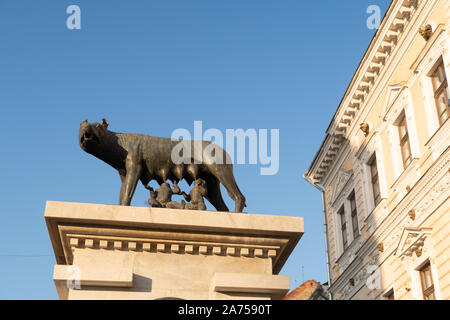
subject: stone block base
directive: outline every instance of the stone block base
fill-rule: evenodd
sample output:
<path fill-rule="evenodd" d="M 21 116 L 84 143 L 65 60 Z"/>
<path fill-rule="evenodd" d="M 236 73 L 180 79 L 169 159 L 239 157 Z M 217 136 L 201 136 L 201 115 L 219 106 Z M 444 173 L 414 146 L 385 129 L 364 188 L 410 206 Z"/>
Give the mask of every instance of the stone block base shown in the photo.
<path fill-rule="evenodd" d="M 54 269 L 54 280 L 60 299 L 264 299 L 280 299 L 289 291 L 289 277 L 277 275 L 292 251 L 303 234 L 303 218 L 263 215 L 121 206 L 56 202 L 49 201 L 46 206 L 45 217 L 57 264 Z"/>

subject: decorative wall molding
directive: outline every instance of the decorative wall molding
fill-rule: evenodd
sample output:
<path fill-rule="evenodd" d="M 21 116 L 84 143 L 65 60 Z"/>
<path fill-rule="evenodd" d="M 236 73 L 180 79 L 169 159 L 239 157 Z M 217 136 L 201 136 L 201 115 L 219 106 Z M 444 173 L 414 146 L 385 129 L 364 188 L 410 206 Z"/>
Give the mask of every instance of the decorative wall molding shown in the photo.
<path fill-rule="evenodd" d="M 205 212 L 192 210 L 188 212 L 174 209 L 120 206 L 62 202 L 47 201 L 45 213 L 45 218 L 56 259 L 58 264 L 73 264 L 73 251 L 89 251 L 104 250 L 134 252 L 142 254 L 211 255 L 226 258 L 231 256 L 255 259 L 266 259 L 271 262 L 273 274 L 278 274 L 303 233 L 303 218 L 267 215 Z"/>
<path fill-rule="evenodd" d="M 416 226 L 421 226 L 428 216 L 450 196 L 450 149 L 445 153 L 416 184 L 411 190 L 411 192 L 404 197 L 393 211 L 383 219 L 379 219 L 373 229 L 368 231 L 369 235 L 367 239 L 361 237 L 361 247 L 350 255 L 348 259 L 339 259 L 333 267 L 334 273 L 334 281 L 330 289 L 333 295 L 337 294 L 336 299 L 349 299 L 362 288 L 370 275 L 367 271 L 367 266 L 381 266 L 387 258 L 398 251 L 401 255 L 402 263 L 407 267 L 415 266 L 426 257 L 431 257 L 430 229 Z M 353 277 L 360 280 L 353 286 L 344 288 L 347 284 L 348 279 Z M 377 245 L 383 243 L 383 252 L 378 251 Z M 413 208 L 415 212 L 414 219 L 408 214 Z M 416 230 L 420 230 L 417 237 L 413 235 Z M 362 263 L 356 267 L 359 259 L 363 259 Z M 356 274 L 360 277 L 352 276 Z"/>
<path fill-rule="evenodd" d="M 433 157 L 433 159 L 437 159 L 438 158 L 445 152 L 449 145 L 448 140 L 450 136 L 450 124 L 449 117 L 445 122 L 438 130 L 434 132 L 433 136 L 427 141 L 426 146 L 429 147 L 432 153 Z"/>
<path fill-rule="evenodd" d="M 410 95 L 408 86 L 402 86 L 397 93 L 391 104 L 387 105 L 384 114 L 383 121 L 392 124 L 396 121 L 401 112 L 406 109 L 409 104 L 409 97 Z M 383 127 L 378 130 L 383 131 Z"/>
<path fill-rule="evenodd" d="M 333 189 L 332 200 L 331 198 L 332 203 L 340 202 L 342 201 L 337 201 L 337 199 L 342 197 L 342 195 L 346 193 L 344 189 L 348 184 L 351 184 L 351 181 L 352 171 L 342 170 L 340 170 L 337 177 L 337 180 Z M 349 187 L 345 188 L 345 189 L 349 189 L 347 188 Z"/>
<path fill-rule="evenodd" d="M 346 271 L 329 289 L 332 293 L 335 300 L 348 300 L 358 292 L 363 287 L 367 284 L 368 279 L 373 275 L 374 270 L 378 270 L 378 265 L 368 265 L 362 263 L 361 259 L 356 259 L 353 264 L 354 266 Z"/>
<path fill-rule="evenodd" d="M 373 232 L 369 239 L 363 245 L 358 255 L 365 256 L 369 250 L 379 243 L 383 243 L 385 251 L 378 254 L 379 263 L 381 263 L 394 252 L 398 245 L 399 241 L 404 229 L 420 225 L 441 203 L 450 196 L 450 174 L 449 170 L 450 162 L 450 148 L 428 171 L 416 184 L 411 190 L 399 203 L 390 214 L 385 217 L 385 219 L 378 221 L 378 226 Z M 415 220 L 411 219 L 409 213 L 413 208 L 415 212 Z"/>
<path fill-rule="evenodd" d="M 339 267 L 339 274 L 343 274 L 346 270 L 358 256 L 358 252 L 361 247 L 362 243 L 362 241 L 361 236 L 353 241 L 352 242 L 342 255 L 337 259 L 336 263 Z"/>
<path fill-rule="evenodd" d="M 133 237 L 123 236 L 120 231 L 113 228 L 98 228 L 95 231 L 91 228 L 76 227 L 60 225 L 59 231 L 67 261 L 71 262 L 73 258 L 73 250 L 77 249 L 112 250 L 157 253 L 178 254 L 210 255 L 258 258 L 271 258 L 275 259 L 281 252 L 287 243 L 286 239 L 273 240 L 253 239 L 249 238 L 247 239 L 236 237 L 231 238 L 225 237 L 216 237 L 209 235 L 192 235 L 190 242 L 185 238 L 181 241 L 176 233 L 163 233 L 156 231 L 141 231 L 137 230 L 127 232 L 134 235 Z"/>
<path fill-rule="evenodd" d="M 399 257 L 411 257 L 414 253 L 418 257 L 422 256 L 424 244 L 426 239 L 431 233 L 431 228 L 404 228 L 399 242 L 396 250 L 395 255 Z"/>

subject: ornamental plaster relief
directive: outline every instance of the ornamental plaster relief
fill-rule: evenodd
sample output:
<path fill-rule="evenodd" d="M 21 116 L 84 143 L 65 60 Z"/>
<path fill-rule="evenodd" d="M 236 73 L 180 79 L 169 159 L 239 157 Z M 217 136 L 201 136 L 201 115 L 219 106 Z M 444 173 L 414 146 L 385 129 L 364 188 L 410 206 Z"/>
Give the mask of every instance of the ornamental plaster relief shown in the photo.
<path fill-rule="evenodd" d="M 335 185 L 333 189 L 334 190 L 331 202 L 333 203 L 333 206 L 336 210 L 336 203 L 341 204 L 342 200 L 342 198 L 346 196 L 349 191 L 347 190 L 353 186 L 353 185 L 350 181 L 350 179 L 352 175 L 352 171 L 342 170 L 340 170 L 338 174 L 337 179 Z"/>
<path fill-rule="evenodd" d="M 384 245 L 385 250 L 387 254 L 393 251 L 401 236 L 404 229 L 418 224 L 422 221 L 438 207 L 450 194 L 450 173 L 449 169 L 450 161 L 450 151 L 447 156 L 435 170 L 428 175 L 423 187 L 420 191 L 417 191 L 413 198 L 405 205 L 401 206 L 397 211 L 402 213 L 400 223 L 391 223 L 390 225 L 397 227 L 387 228 L 384 233 L 389 235 L 381 240 Z M 422 195 L 425 190 L 426 193 L 422 199 L 417 199 L 418 195 Z M 427 186 L 434 186 L 427 190 L 422 189 Z M 439 177 L 439 173 L 443 173 L 443 177 Z M 410 214 L 413 209 L 414 215 Z"/>

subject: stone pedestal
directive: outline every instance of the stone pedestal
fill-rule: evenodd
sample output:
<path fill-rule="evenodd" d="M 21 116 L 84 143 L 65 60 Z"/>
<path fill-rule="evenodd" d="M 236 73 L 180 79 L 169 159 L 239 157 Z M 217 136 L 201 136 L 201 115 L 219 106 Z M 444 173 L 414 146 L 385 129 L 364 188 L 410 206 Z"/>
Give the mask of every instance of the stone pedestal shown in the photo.
<path fill-rule="evenodd" d="M 139 207 L 57 202 L 48 201 L 46 206 L 45 217 L 57 264 L 54 269 L 54 280 L 60 299 L 257 299 L 279 299 L 289 291 L 289 277 L 277 275 L 304 232 L 303 218 L 248 214 L 181 210 Z"/>

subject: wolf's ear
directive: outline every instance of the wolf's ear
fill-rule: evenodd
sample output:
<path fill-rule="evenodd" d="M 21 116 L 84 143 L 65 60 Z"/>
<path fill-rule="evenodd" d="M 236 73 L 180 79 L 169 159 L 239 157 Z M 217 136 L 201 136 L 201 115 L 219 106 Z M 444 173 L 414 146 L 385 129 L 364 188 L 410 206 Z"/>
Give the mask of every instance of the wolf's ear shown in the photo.
<path fill-rule="evenodd" d="M 80 127 L 82 125 L 88 124 L 88 120 L 87 119 L 85 120 L 84 121 L 80 123 Z"/>
<path fill-rule="evenodd" d="M 107 119 L 103 118 L 102 120 L 102 124 L 105 128 L 106 129 L 109 125 L 109 123 Z"/>

